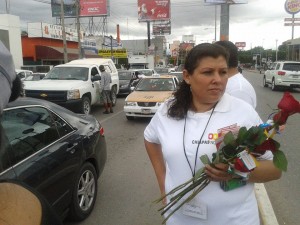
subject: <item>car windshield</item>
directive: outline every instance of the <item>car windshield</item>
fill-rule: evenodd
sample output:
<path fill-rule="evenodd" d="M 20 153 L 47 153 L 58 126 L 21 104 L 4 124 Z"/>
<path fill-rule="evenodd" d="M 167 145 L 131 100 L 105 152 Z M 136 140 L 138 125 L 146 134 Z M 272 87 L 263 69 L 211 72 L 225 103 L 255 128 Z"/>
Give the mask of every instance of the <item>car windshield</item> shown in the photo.
<path fill-rule="evenodd" d="M 138 91 L 174 91 L 175 89 L 175 87 L 172 79 L 168 78 L 156 78 L 150 79 L 146 78 L 139 81 L 138 85 L 135 90 Z"/>
<path fill-rule="evenodd" d="M 153 74 L 151 70 L 139 70 L 140 74 L 142 74 L 146 76 L 152 76 Z"/>
<path fill-rule="evenodd" d="M 283 68 L 283 70 L 292 71 L 300 71 L 300 63 L 284 63 Z"/>
<path fill-rule="evenodd" d="M 125 72 L 119 71 L 118 74 L 119 76 L 119 80 L 131 80 L 132 78 L 131 72 Z"/>
<path fill-rule="evenodd" d="M 47 73 L 46 77 L 43 79 L 58 80 L 81 80 L 85 81 L 89 78 L 88 77 L 89 68 L 83 67 L 56 67 L 51 70 L 51 71 Z"/>

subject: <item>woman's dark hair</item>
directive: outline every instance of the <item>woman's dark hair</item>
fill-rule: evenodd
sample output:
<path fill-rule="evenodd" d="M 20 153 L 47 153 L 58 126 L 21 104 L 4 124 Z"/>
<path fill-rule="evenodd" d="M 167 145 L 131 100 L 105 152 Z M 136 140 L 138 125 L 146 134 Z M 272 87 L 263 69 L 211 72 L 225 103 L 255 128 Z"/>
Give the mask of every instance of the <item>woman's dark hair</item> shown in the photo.
<path fill-rule="evenodd" d="M 204 43 L 198 45 L 191 49 L 187 56 L 185 60 L 184 69 L 191 75 L 193 74 L 194 70 L 198 67 L 199 63 L 203 58 L 210 57 L 217 58 L 220 56 L 224 57 L 228 63 L 229 56 L 225 48 L 216 44 Z M 178 119 L 183 119 L 187 113 L 187 112 L 190 107 L 192 100 L 192 95 L 190 90 L 190 86 L 183 80 L 180 85 L 178 90 L 174 94 L 174 98 L 171 102 L 171 105 L 168 111 L 168 115 L 173 118 Z"/>

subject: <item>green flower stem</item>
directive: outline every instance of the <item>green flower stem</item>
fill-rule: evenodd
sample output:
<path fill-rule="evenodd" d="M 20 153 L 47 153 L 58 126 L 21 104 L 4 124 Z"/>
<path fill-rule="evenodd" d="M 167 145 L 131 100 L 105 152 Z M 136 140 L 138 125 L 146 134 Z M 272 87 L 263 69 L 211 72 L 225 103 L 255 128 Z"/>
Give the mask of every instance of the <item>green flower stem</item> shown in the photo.
<path fill-rule="evenodd" d="M 163 224 L 165 224 L 168 219 L 180 208 L 186 203 L 193 199 L 196 195 L 206 187 L 210 182 L 210 180 L 206 178 L 204 181 L 204 184 L 203 184 L 185 200 L 181 203 L 166 217 L 162 223 Z"/>

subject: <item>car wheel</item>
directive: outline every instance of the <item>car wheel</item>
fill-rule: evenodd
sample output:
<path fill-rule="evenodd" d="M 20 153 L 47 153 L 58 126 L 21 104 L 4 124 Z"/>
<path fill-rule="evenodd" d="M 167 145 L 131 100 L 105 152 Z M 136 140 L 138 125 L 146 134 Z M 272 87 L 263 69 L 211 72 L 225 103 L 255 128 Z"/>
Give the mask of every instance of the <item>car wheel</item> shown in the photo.
<path fill-rule="evenodd" d="M 134 117 L 132 116 L 126 116 L 127 120 L 134 120 Z"/>
<path fill-rule="evenodd" d="M 75 221 L 79 221 L 83 220 L 88 217 L 90 213 L 91 213 L 95 203 L 97 195 L 97 175 L 94 166 L 90 163 L 85 163 L 80 170 L 75 183 L 72 196 L 72 201 L 70 207 L 70 214 L 69 216 L 71 220 Z"/>
<path fill-rule="evenodd" d="M 264 75 L 263 80 L 263 87 L 268 87 L 268 84 L 266 82 L 266 77 Z"/>
<path fill-rule="evenodd" d="M 113 87 L 111 91 L 111 98 L 113 106 L 115 106 L 117 101 L 117 92 L 116 87 Z"/>
<path fill-rule="evenodd" d="M 91 105 L 90 100 L 89 98 L 85 96 L 85 98 L 84 96 L 82 100 L 81 113 L 88 115 L 89 114 L 90 114 L 91 109 Z"/>
<path fill-rule="evenodd" d="M 272 82 L 271 89 L 272 91 L 276 91 L 278 88 L 276 84 L 275 85 L 275 80 L 273 77 Z"/>

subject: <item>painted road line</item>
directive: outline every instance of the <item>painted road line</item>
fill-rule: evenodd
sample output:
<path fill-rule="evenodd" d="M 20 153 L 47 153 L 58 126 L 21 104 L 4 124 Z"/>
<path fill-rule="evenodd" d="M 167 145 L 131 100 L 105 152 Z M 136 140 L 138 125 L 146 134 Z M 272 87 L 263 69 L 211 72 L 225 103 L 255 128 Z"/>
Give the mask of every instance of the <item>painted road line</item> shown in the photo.
<path fill-rule="evenodd" d="M 260 214 L 261 222 L 262 225 L 279 225 L 271 203 L 270 201 L 266 190 L 264 184 L 260 184 L 256 183 L 255 186 L 255 193 L 257 200 Z"/>

